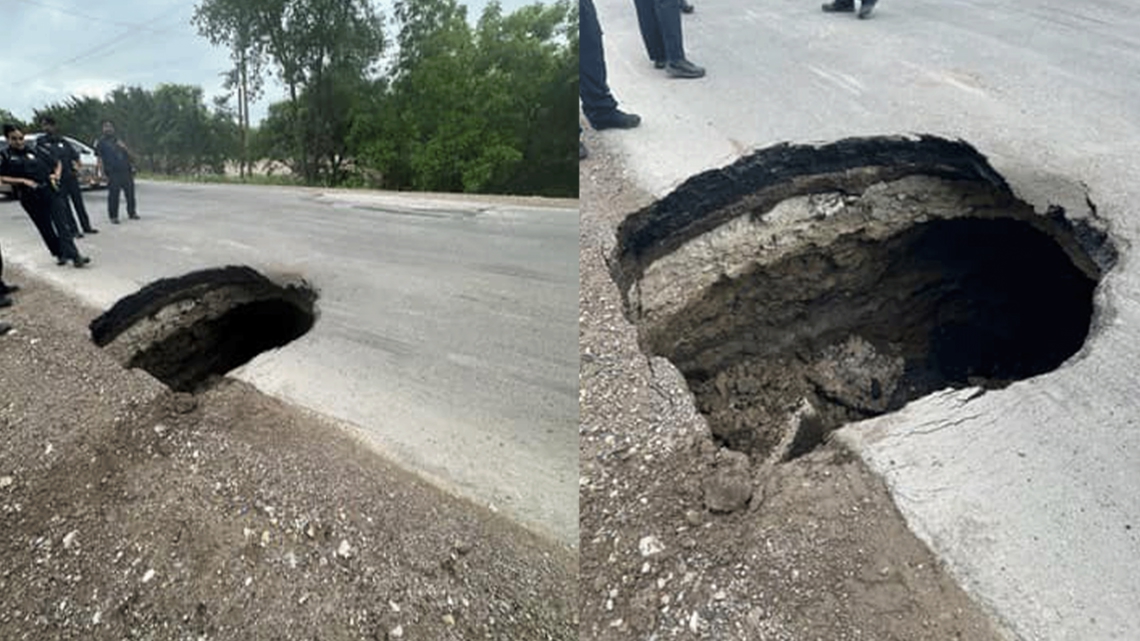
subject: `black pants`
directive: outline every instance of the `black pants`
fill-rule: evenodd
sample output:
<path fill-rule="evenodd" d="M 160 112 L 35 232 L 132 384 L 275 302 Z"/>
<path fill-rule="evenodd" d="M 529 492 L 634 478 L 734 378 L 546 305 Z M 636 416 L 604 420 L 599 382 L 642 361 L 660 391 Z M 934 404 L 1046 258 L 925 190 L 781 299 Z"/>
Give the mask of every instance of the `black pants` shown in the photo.
<path fill-rule="evenodd" d="M 65 209 L 62 197 L 48 187 L 43 187 L 38 189 L 21 189 L 20 200 L 22 206 L 34 223 L 50 253 L 58 258 L 74 259 L 80 256 L 67 222 Z"/>
<path fill-rule="evenodd" d="M 89 232 L 92 228 L 84 203 L 78 179 L 74 174 L 66 173 L 61 178 L 60 189 L 64 196 L 64 204 L 69 225 L 74 235 L 80 231 Z M 78 225 L 75 224 L 78 217 Z"/>
<path fill-rule="evenodd" d="M 128 171 L 109 173 L 108 211 L 110 219 L 114 221 L 118 219 L 119 201 L 119 191 L 121 190 L 125 193 L 128 216 L 133 217 L 137 216 L 135 196 L 135 187 L 132 174 Z"/>
<path fill-rule="evenodd" d="M 608 88 L 602 38 L 602 32 L 595 8 L 592 0 L 579 0 L 580 14 L 580 97 L 584 114 L 592 121 L 599 117 L 611 114 L 617 107 L 617 102 Z"/>
<path fill-rule="evenodd" d="M 640 31 L 650 59 L 654 61 L 675 62 L 685 59 L 682 34 L 680 4 L 679 0 L 634 0 Z"/>

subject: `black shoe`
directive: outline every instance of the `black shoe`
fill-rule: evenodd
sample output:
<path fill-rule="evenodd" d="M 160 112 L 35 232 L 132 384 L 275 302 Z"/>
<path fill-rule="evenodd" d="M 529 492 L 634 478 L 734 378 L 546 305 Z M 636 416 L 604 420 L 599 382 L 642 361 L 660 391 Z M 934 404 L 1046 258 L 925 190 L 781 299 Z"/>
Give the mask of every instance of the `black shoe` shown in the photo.
<path fill-rule="evenodd" d="M 860 19 L 864 19 L 869 18 L 874 8 L 875 4 L 874 2 L 864 2 L 861 6 L 858 12 L 857 17 Z"/>
<path fill-rule="evenodd" d="M 138 220 L 139 218 L 140 217 L 136 214 L 129 214 L 129 219 L 134 220 Z"/>
<path fill-rule="evenodd" d="M 9 297 L 5 295 L 6 296 L 0 296 L 0 308 L 4 308 L 9 307 L 13 305 L 13 301 Z"/>
<path fill-rule="evenodd" d="M 10 324 L 6 323 L 0 322 L 0 336 L 5 335 L 10 332 L 13 328 Z"/>
<path fill-rule="evenodd" d="M 80 232 L 76 232 L 73 234 L 73 238 L 82 238 L 84 237 L 84 233 Z"/>
<path fill-rule="evenodd" d="M 112 218 L 110 219 L 111 223 L 116 225 L 120 224 L 120 220 L 116 217 L 117 218 Z"/>
<path fill-rule="evenodd" d="M 78 256 L 73 259 L 73 265 L 77 268 L 81 268 L 90 263 L 90 258 L 83 256 Z"/>
<path fill-rule="evenodd" d="M 686 0 L 681 0 L 680 5 L 680 9 L 682 13 L 689 14 L 694 13 L 695 7 Z"/>
<path fill-rule="evenodd" d="M 640 124 L 641 119 L 638 115 L 626 113 L 618 109 L 614 109 L 612 112 L 596 119 L 591 119 L 590 124 L 595 130 L 614 129 L 628 129 L 636 127 Z"/>
<path fill-rule="evenodd" d="M 68 259 L 61 257 L 57 257 L 57 265 L 62 266 L 67 264 L 68 260 Z"/>
<path fill-rule="evenodd" d="M 664 69 L 666 66 L 666 61 L 662 60 L 654 60 L 653 63 L 655 68 L 658 69 Z"/>
<path fill-rule="evenodd" d="M 0 284 L 0 296 L 6 296 L 14 293 L 20 290 L 22 288 L 17 285 L 4 285 Z"/>
<path fill-rule="evenodd" d="M 583 142 L 579 141 L 579 159 L 582 160 L 588 158 L 588 152 L 586 147 Z"/>
<path fill-rule="evenodd" d="M 84 234 L 85 233 L 89 235 L 97 234 L 99 233 L 98 229 L 93 228 L 89 228 L 84 230 Z"/>
<path fill-rule="evenodd" d="M 854 2 L 843 2 L 839 0 L 838 0 L 821 5 L 824 12 L 855 12 Z"/>
<path fill-rule="evenodd" d="M 682 59 L 674 62 L 669 62 L 666 66 L 666 72 L 670 77 L 677 78 L 702 78 L 705 74 L 705 69 L 694 64 L 687 60 Z"/>

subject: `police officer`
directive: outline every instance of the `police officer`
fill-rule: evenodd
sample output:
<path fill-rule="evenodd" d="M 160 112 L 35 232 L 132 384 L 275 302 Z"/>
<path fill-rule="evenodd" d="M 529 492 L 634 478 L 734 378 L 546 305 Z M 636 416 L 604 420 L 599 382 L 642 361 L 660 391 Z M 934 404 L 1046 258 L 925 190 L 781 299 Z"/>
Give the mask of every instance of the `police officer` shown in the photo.
<path fill-rule="evenodd" d="M 41 149 L 29 149 L 25 147 L 23 130 L 13 125 L 5 124 L 2 130 L 9 146 L 0 153 L 0 181 L 14 185 L 21 204 L 39 231 L 48 249 L 57 259 L 58 264 L 62 265 L 71 260 L 77 269 L 91 261 L 80 254 L 65 220 L 61 199 L 57 194 L 62 166 L 49 153 Z"/>
<path fill-rule="evenodd" d="M 37 146 L 44 146 L 62 166 L 60 190 L 67 221 L 74 236 L 82 239 L 84 233 L 91 234 L 99 233 L 91 225 L 85 208 L 77 174 L 80 157 L 75 148 L 59 134 L 55 119 L 50 116 L 42 116 L 39 121 L 46 134 L 37 140 Z M 74 216 L 71 210 L 74 203 Z M 79 225 L 75 224 L 78 216 Z"/>
<path fill-rule="evenodd" d="M 855 12 L 855 6 L 854 0 L 833 0 L 822 5 L 823 12 Z M 871 15 L 877 0 L 863 0 L 860 5 L 857 16 L 861 19 L 866 19 Z"/>
<path fill-rule="evenodd" d="M 705 69 L 693 63 L 685 58 L 681 22 L 681 0 L 634 0 L 640 32 L 648 54 L 656 68 L 664 69 L 671 78 L 699 78 L 705 76 Z"/>
<path fill-rule="evenodd" d="M 109 180 L 108 205 L 109 218 L 113 224 L 119 224 L 119 191 L 122 190 L 126 195 L 127 212 L 130 219 L 138 219 L 135 197 L 135 190 L 129 150 L 123 142 L 117 139 L 113 122 L 106 120 L 102 123 L 102 137 L 96 142 L 95 149 L 101 168 Z"/>
<path fill-rule="evenodd" d="M 580 14 L 580 96 L 583 112 L 593 128 L 599 130 L 614 128 L 628 129 L 638 126 L 641 120 L 639 116 L 621 111 L 616 100 L 611 93 L 607 83 L 601 30 L 593 0 L 579 0 Z M 580 141 L 579 159 L 584 159 L 587 154 L 584 144 Z"/>

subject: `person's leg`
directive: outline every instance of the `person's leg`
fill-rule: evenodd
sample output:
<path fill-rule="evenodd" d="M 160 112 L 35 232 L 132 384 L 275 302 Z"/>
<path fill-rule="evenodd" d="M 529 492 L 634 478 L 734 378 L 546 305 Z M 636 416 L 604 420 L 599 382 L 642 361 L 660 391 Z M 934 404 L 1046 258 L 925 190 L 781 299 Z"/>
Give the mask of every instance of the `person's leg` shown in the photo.
<path fill-rule="evenodd" d="M 639 30 L 646 48 L 649 58 L 656 63 L 663 64 L 666 60 L 666 51 L 654 4 L 656 0 L 634 0 L 638 21 Z"/>
<path fill-rule="evenodd" d="M 580 15 L 580 96 L 584 113 L 591 121 L 595 116 L 607 114 L 617 109 L 617 102 L 610 92 L 607 81 L 601 29 L 592 0 L 579 0 Z"/>
<path fill-rule="evenodd" d="M 67 212 L 64 198 L 52 195 L 41 205 L 47 209 L 47 215 L 50 216 L 57 232 L 59 251 L 58 259 L 62 261 L 67 260 L 72 260 L 77 268 L 86 262 L 75 244 L 66 219 Z"/>
<path fill-rule="evenodd" d="M 59 193 L 55 194 L 58 204 L 61 209 L 61 218 L 67 226 L 69 232 L 72 237 L 81 237 L 82 233 L 71 208 L 69 199 L 66 193 L 65 188 L 61 181 Z"/>
<path fill-rule="evenodd" d="M 107 196 L 109 220 L 113 223 L 118 223 L 119 197 L 119 192 L 122 187 L 120 175 L 111 172 L 108 176 L 108 192 Z"/>
<path fill-rule="evenodd" d="M 858 18 L 865 19 L 871 15 L 877 0 L 862 0 L 858 14 Z"/>
<path fill-rule="evenodd" d="M 677 62 L 685 59 L 682 30 L 680 6 L 679 0 L 654 0 L 654 9 L 662 37 L 666 62 Z"/>
<path fill-rule="evenodd" d="M 63 181 L 63 185 L 66 193 L 72 205 L 79 222 L 81 230 L 85 233 L 98 233 L 92 226 L 88 215 L 86 211 L 79 182 L 75 176 L 70 176 Z"/>
<path fill-rule="evenodd" d="M 135 185 L 132 174 L 128 173 L 124 180 L 124 186 L 126 198 L 127 212 L 130 219 L 138 219 L 135 194 Z"/>
<path fill-rule="evenodd" d="M 668 75 L 675 78 L 699 78 L 705 76 L 705 70 L 689 61 L 685 57 L 682 34 L 680 5 L 679 0 L 654 0 L 654 6 L 662 34 L 666 58 L 664 67 Z"/>
<path fill-rule="evenodd" d="M 50 253 L 54 256 L 59 257 L 59 243 L 50 216 L 45 214 L 43 208 L 38 205 L 38 197 L 33 193 L 22 194 L 20 199 L 21 205 L 37 229 Z"/>

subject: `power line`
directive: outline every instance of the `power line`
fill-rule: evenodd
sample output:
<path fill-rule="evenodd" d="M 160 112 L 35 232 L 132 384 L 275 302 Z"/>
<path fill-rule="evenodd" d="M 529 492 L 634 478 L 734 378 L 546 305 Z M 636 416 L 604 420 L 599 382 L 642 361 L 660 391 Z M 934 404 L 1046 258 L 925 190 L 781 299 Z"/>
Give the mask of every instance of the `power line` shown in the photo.
<path fill-rule="evenodd" d="M 135 31 L 143 29 L 170 16 L 173 12 L 169 11 L 139 25 L 133 25 L 132 29 L 110 40 L 95 46 L 61 62 L 53 65 L 19 81 L 13 84 L 20 85 L 29 82 L 67 65 L 81 60 L 94 58 L 96 53 L 110 48 L 126 39 L 136 35 Z M 180 9 L 181 5 L 175 8 Z"/>
<path fill-rule="evenodd" d="M 71 9 L 66 9 L 34 0 L 15 0 L 15 2 L 34 6 L 54 11 L 65 16 L 84 19 L 86 20 L 130 28 L 138 30 L 144 30 L 156 33 L 161 33 L 169 31 L 169 29 L 161 30 L 148 29 L 139 25 L 131 23 L 109 19 L 79 12 Z"/>

